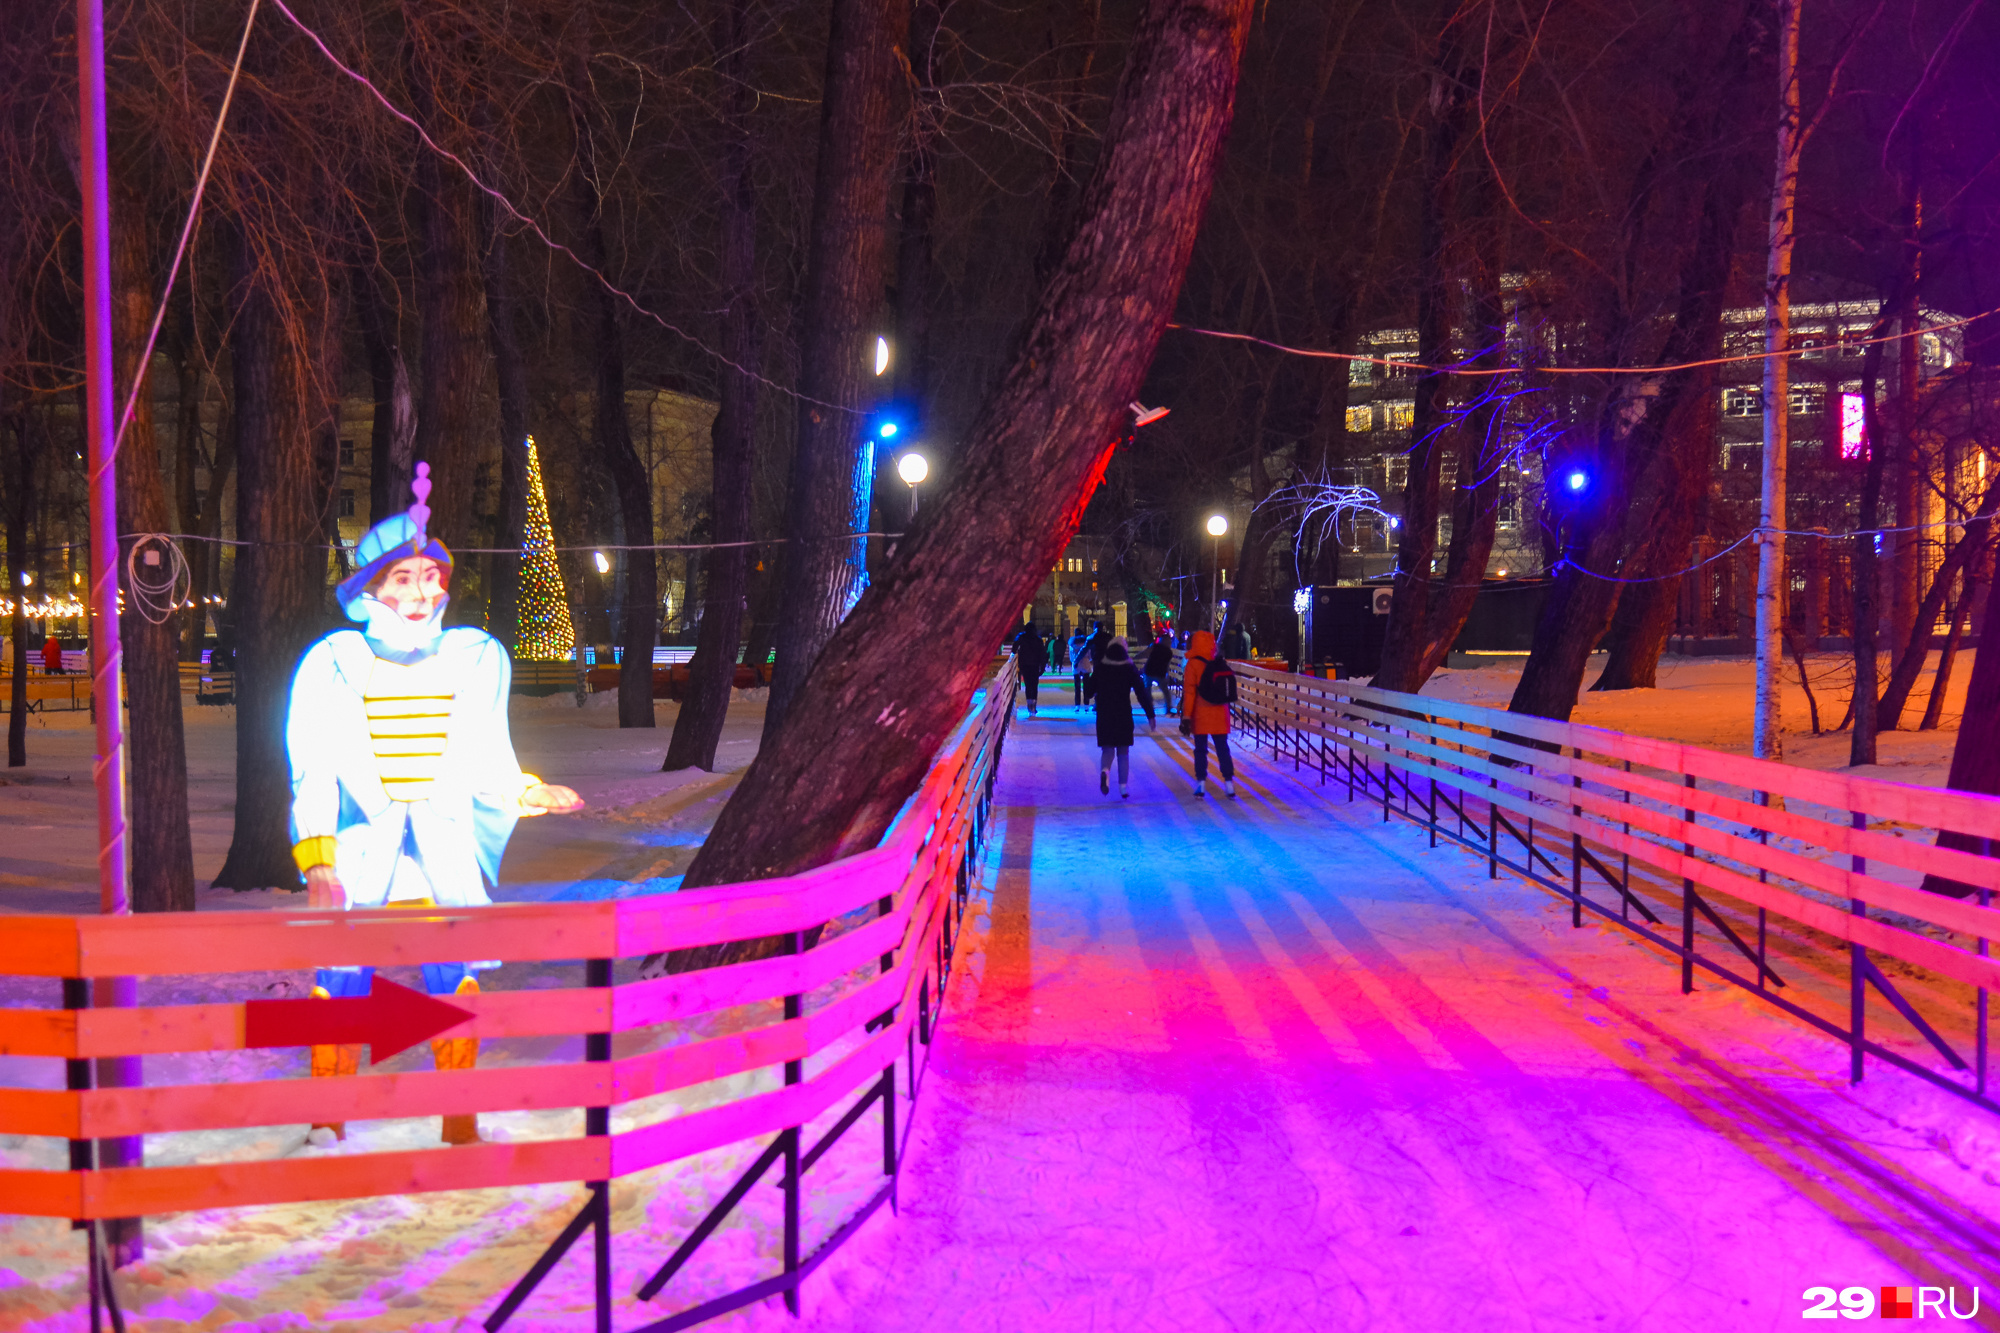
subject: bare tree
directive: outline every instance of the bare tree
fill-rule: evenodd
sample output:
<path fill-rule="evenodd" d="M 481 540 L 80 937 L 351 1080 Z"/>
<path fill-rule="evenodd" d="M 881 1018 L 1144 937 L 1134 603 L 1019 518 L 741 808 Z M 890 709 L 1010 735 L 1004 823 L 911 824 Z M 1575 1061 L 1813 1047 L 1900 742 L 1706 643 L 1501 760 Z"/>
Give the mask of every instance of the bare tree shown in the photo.
<path fill-rule="evenodd" d="M 874 844 L 917 784 L 937 747 L 961 718 L 985 668 L 977 652 L 910 654 L 907 643 L 932 626 L 951 625 L 959 645 L 997 645 L 1067 542 L 1108 463 L 1180 285 L 1229 121 L 1251 0 L 1152 0 L 1134 40 L 1093 175 L 1080 199 L 1076 231 L 1037 303 L 1011 364 L 976 419 L 939 503 L 925 509 L 897 559 L 830 641 L 782 726 L 767 742 L 687 873 L 689 887 L 789 874 Z M 744 945 L 675 961 L 694 964 L 755 951 Z M 844 780 L 827 782 L 827 759 L 839 755 Z"/>
<path fill-rule="evenodd" d="M 906 79 L 897 51 L 908 30 L 908 0 L 832 0 L 811 226 L 802 308 L 798 414 L 777 640 L 777 659 L 766 716 L 766 740 L 775 739 L 813 665 L 858 596 L 865 579 L 863 544 L 853 535 L 866 529 L 874 452 L 862 439 L 861 393 L 869 335 L 883 303 L 881 282 L 889 253 L 885 217 Z"/>

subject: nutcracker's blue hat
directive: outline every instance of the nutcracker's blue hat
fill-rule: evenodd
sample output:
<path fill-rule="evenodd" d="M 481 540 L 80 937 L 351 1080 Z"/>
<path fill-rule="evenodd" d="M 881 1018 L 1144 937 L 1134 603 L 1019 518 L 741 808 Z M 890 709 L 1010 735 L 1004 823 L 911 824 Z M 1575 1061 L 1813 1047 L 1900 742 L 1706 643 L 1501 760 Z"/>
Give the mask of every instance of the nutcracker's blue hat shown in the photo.
<path fill-rule="evenodd" d="M 425 532 L 430 512 L 425 502 L 431 487 L 428 464 L 419 463 L 413 488 L 419 499 L 406 513 L 394 515 L 373 526 L 358 542 L 354 552 L 355 572 L 337 585 L 336 596 L 344 612 L 352 619 L 364 620 L 358 603 L 376 577 L 397 561 L 421 556 L 435 561 L 449 571 L 454 560 L 447 548 Z"/>

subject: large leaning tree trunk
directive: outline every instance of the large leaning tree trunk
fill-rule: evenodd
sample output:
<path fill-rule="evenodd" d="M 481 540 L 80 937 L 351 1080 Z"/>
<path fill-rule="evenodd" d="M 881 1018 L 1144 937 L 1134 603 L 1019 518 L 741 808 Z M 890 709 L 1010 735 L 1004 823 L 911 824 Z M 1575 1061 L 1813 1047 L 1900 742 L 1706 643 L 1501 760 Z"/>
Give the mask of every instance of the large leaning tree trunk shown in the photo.
<path fill-rule="evenodd" d="M 864 542 L 853 535 L 866 529 L 872 486 L 872 452 L 864 443 L 860 408 L 867 347 L 881 304 L 888 253 L 887 204 L 906 77 L 898 47 L 908 31 L 907 0 L 833 0 L 819 133 L 815 189 L 802 307 L 798 417 L 787 521 L 775 672 L 766 714 L 765 738 L 774 738 L 813 666 L 865 583 Z"/>
<path fill-rule="evenodd" d="M 323 619 L 327 556 L 321 543 L 318 476 L 303 405 L 317 398 L 307 357 L 313 317 L 276 276 L 282 259 L 255 253 L 251 223 L 243 223 L 235 240 L 231 275 L 235 302 L 231 347 L 238 444 L 237 533 L 240 540 L 230 601 L 237 638 L 236 808 L 232 842 L 215 885 L 243 889 L 299 886 L 290 833 L 290 776 L 284 734 L 292 673 Z"/>
<path fill-rule="evenodd" d="M 754 301 L 756 204 L 747 120 L 756 98 L 745 72 L 749 0 L 730 0 L 721 37 L 720 70 L 729 88 L 729 123 L 724 154 L 721 260 L 725 304 L 723 350 L 729 364 L 721 366 L 720 407 L 711 429 L 713 535 L 717 545 L 708 562 L 704 605 L 688 687 L 662 767 L 665 772 L 691 767 L 712 771 L 731 696 L 747 598 L 750 551 L 751 527 L 759 346 Z"/>
<path fill-rule="evenodd" d="M 1181 284 L 1230 119 L 1252 0 L 1151 0 L 1131 48 L 1094 173 L 1081 198 L 1075 234 L 1038 300 L 1013 359 L 976 417 L 938 503 L 925 508 L 900 553 L 830 641 L 783 725 L 765 744 L 688 871 L 686 888 L 792 874 L 876 845 L 968 705 L 994 651 L 1072 536 L 1120 436 L 1126 405 L 1136 396 Z M 676 968 L 754 956 L 774 944 L 747 941 L 675 957 Z M 932 637 L 938 626 L 951 626 L 948 645 L 912 655 L 909 643 Z"/>
<path fill-rule="evenodd" d="M 179 660 L 179 622 L 171 607 L 160 607 L 164 618 L 156 624 L 143 612 L 128 580 L 121 632 L 129 713 L 128 756 L 131 904 L 135 911 L 194 911 L 195 902 Z M 111 261 L 117 400 L 121 404 L 136 381 L 142 385 L 117 456 L 119 524 L 123 533 L 165 533 L 170 524 L 147 367 L 139 363 L 153 314 L 153 286 L 143 202 L 128 189 L 116 192 Z M 168 575 L 162 544 L 147 548 L 163 565 L 146 571 L 155 580 Z"/>

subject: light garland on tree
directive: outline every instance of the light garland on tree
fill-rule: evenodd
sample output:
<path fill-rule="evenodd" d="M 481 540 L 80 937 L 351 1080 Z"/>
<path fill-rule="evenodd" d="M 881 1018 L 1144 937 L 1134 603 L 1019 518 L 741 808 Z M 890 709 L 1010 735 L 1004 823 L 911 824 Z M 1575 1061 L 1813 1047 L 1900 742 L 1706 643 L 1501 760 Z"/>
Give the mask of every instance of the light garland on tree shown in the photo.
<path fill-rule="evenodd" d="M 563 581 L 554 549 L 553 537 L 537 447 L 531 435 L 527 440 L 528 478 L 527 513 L 523 537 L 518 623 L 517 655 L 525 660 L 564 661 L 574 656 L 575 636 Z"/>

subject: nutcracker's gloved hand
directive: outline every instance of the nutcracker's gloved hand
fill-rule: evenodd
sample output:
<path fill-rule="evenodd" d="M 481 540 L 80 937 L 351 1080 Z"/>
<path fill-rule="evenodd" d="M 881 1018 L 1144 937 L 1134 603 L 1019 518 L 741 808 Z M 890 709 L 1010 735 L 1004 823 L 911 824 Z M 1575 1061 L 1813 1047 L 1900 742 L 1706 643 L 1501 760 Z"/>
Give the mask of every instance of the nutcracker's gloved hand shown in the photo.
<path fill-rule="evenodd" d="M 305 872 L 309 909 L 341 909 L 347 905 L 344 888 L 334 867 L 330 865 L 314 866 Z"/>
<path fill-rule="evenodd" d="M 574 790 L 560 785 L 537 783 L 525 790 L 520 797 L 521 813 L 523 817 L 532 817 L 550 813 L 567 813 L 582 809 L 585 803 Z"/>

